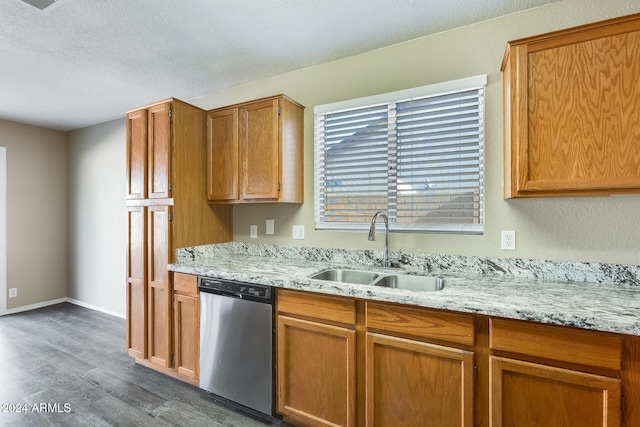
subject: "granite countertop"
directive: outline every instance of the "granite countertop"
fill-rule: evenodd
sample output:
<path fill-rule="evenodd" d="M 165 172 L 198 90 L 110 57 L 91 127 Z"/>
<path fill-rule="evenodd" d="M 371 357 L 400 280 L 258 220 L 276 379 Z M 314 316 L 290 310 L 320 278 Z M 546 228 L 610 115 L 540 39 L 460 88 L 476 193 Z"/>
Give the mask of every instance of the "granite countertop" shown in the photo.
<path fill-rule="evenodd" d="M 424 270 L 408 268 L 385 268 L 341 262 L 334 260 L 316 260 L 288 258 L 267 253 L 260 256 L 225 250 L 198 256 L 189 251 L 187 256 L 179 256 L 177 262 L 169 266 L 170 271 L 266 285 L 275 287 L 404 304 L 552 324 L 635 335 L 640 335 L 640 287 L 609 283 L 571 282 L 499 275 L 478 274 L 446 271 L 428 271 L 428 275 L 439 275 L 445 278 L 445 288 L 439 291 L 420 292 L 372 286 L 311 279 L 311 275 L 328 268 L 364 269 L 383 273 L 416 274 L 425 274 Z"/>

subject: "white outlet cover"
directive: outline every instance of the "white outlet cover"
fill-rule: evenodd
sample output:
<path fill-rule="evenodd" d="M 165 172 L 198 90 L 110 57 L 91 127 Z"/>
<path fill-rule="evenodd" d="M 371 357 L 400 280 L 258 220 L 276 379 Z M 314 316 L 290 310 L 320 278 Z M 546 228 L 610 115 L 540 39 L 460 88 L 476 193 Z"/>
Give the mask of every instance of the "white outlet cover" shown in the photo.
<path fill-rule="evenodd" d="M 17 288 L 10 288 L 9 291 L 9 298 L 13 298 L 17 297 Z"/>
<path fill-rule="evenodd" d="M 511 231 L 503 230 L 501 233 L 501 249 L 505 250 L 516 251 L 516 235 L 515 231 Z"/>
<path fill-rule="evenodd" d="M 250 238 L 257 238 L 257 229 L 258 229 L 257 225 L 250 225 Z"/>

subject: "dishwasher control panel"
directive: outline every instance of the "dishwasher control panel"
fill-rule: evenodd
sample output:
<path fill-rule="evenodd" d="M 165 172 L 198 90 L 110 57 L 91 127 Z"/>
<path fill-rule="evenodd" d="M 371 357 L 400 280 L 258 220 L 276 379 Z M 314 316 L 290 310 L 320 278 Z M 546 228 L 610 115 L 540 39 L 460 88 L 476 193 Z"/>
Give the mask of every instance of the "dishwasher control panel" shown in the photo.
<path fill-rule="evenodd" d="M 263 285 L 252 284 L 235 281 L 203 277 L 199 277 L 199 289 L 201 292 L 205 292 L 218 294 L 245 299 L 271 301 L 273 292 L 272 287 Z"/>

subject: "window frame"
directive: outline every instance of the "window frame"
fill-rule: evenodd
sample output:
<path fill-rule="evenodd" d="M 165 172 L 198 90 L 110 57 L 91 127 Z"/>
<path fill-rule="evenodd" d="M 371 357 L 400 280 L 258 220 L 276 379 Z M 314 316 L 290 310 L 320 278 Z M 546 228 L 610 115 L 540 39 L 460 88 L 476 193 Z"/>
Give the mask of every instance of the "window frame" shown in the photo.
<path fill-rule="evenodd" d="M 322 222 L 324 212 L 320 213 L 324 192 L 324 179 L 322 175 L 325 152 L 324 138 L 319 128 L 319 116 L 354 109 L 371 107 L 382 104 L 397 104 L 414 99 L 474 90 L 482 90 L 479 115 L 480 120 L 479 139 L 479 205 L 479 223 L 440 224 L 434 223 L 398 223 L 390 221 L 389 225 L 390 231 L 400 233 L 446 233 L 475 235 L 484 233 L 484 176 L 485 146 L 484 141 L 486 92 L 487 74 L 475 76 L 403 90 L 316 106 L 314 110 L 314 222 L 316 230 L 345 231 L 361 231 L 368 230 L 370 222 Z M 394 196 L 387 193 L 387 201 Z M 391 177 L 392 173 L 387 173 L 387 178 Z"/>

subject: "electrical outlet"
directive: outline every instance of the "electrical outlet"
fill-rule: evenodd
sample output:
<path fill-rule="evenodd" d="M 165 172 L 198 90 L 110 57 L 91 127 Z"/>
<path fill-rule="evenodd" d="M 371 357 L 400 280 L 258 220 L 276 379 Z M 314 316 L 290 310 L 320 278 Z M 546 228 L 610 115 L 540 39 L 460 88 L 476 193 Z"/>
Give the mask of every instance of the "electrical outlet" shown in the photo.
<path fill-rule="evenodd" d="M 250 225 L 250 238 L 257 238 L 258 229 L 257 225 Z"/>
<path fill-rule="evenodd" d="M 305 236 L 305 234 L 304 225 L 293 225 L 292 228 L 292 239 L 300 240 L 304 240 Z"/>
<path fill-rule="evenodd" d="M 13 298 L 17 297 L 17 288 L 10 288 L 9 291 L 9 298 Z"/>
<path fill-rule="evenodd" d="M 501 233 L 501 248 L 502 250 L 506 250 L 515 251 L 516 247 L 516 232 L 514 231 L 507 231 L 503 230 Z"/>

